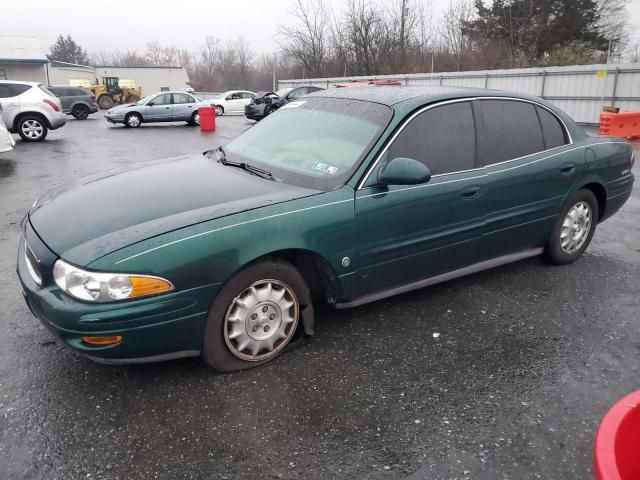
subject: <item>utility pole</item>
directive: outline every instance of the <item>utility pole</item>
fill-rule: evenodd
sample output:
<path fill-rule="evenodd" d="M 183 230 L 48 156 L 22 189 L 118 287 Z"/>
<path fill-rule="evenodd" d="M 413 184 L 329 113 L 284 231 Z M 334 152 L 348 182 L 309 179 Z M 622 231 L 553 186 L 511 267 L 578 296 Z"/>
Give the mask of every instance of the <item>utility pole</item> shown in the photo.
<path fill-rule="evenodd" d="M 406 66 L 406 44 L 405 40 L 406 18 L 407 10 L 408 10 L 406 6 L 407 0 L 402 0 L 401 21 L 400 30 L 401 54 L 402 68 L 404 69 Z"/>

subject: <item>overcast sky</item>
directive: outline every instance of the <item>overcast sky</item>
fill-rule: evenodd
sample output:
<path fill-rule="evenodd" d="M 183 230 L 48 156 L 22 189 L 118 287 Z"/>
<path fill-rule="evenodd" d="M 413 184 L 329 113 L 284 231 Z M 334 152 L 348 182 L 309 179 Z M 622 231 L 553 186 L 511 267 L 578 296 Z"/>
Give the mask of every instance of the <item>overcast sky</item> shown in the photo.
<path fill-rule="evenodd" d="M 173 45 L 181 48 L 196 49 L 208 34 L 222 39 L 235 38 L 241 34 L 248 42 L 255 53 L 268 53 L 277 49 L 275 32 L 278 24 L 292 22 L 289 13 L 295 0 L 182 0 L 178 1 L 156 0 L 140 0 L 120 2 L 80 2 L 76 0 L 30 0 L 26 9 L 25 3 L 13 0 L 0 0 L 3 20 L 0 34 L 37 36 L 46 52 L 58 34 L 69 34 L 89 52 L 132 49 L 143 51 L 147 43 L 156 40 L 165 45 Z M 633 23 L 635 32 L 640 32 L 640 0 L 631 0 L 629 21 Z M 423 0 L 437 18 L 451 0 Z M 345 0 L 326 0 L 337 10 L 343 8 Z"/>

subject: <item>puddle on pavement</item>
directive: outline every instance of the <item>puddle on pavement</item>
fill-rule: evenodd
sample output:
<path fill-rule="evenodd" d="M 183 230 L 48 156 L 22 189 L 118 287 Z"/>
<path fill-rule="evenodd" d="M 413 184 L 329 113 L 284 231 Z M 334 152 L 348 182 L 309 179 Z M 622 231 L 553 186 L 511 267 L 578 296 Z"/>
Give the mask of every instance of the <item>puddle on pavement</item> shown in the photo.
<path fill-rule="evenodd" d="M 0 178 L 4 178 L 14 176 L 15 172 L 16 162 L 12 160 L 8 159 L 4 159 L 0 158 Z"/>

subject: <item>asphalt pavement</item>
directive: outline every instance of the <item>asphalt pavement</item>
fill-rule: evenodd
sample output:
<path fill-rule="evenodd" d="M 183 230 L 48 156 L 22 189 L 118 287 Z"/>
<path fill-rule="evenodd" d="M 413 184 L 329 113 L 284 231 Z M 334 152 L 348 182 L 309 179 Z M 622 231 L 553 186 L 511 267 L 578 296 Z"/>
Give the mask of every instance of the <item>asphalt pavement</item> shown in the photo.
<path fill-rule="evenodd" d="M 0 157 L 0 479 L 387 479 L 591 479 L 594 430 L 608 407 L 625 394 L 640 387 L 640 221 L 640 195 L 637 188 L 621 212 L 599 226 L 588 252 L 572 266 L 556 267 L 534 258 L 350 310 L 319 309 L 315 339 L 266 366 L 226 376 L 213 373 L 198 358 L 134 366 L 107 366 L 94 363 L 59 344 L 30 314 L 21 295 L 15 268 L 20 219 L 39 195 L 64 181 L 132 163 L 209 149 L 228 141 L 252 125 L 242 117 L 221 116 L 216 133 L 205 133 L 183 124 L 149 125 L 137 129 L 109 126 L 99 114 L 85 121 L 71 121 L 40 144 L 17 143 L 15 150 Z"/>

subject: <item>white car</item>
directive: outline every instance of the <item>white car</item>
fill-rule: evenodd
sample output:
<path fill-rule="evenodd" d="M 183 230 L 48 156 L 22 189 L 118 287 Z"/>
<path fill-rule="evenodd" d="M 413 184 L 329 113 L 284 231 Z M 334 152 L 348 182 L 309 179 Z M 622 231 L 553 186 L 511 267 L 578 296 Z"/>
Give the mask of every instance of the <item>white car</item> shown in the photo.
<path fill-rule="evenodd" d="M 244 107 L 249 104 L 255 96 L 255 92 L 236 90 L 231 91 L 227 91 L 220 94 L 216 98 L 211 99 L 211 103 L 215 104 L 216 112 L 216 116 L 220 116 L 226 113 L 239 113 L 244 114 Z"/>
<path fill-rule="evenodd" d="M 15 142 L 10 134 L 7 129 L 2 119 L 2 107 L 0 103 L 0 153 L 4 153 L 12 150 L 15 144 Z"/>
<path fill-rule="evenodd" d="M 60 100 L 43 85 L 37 82 L 31 82 L 7 80 L 0 80 L 0 104 L 2 108 L 2 119 L 10 133 L 18 133 L 24 141 L 37 142 L 45 139 L 49 130 L 54 130 L 66 124 L 67 118 L 63 112 Z"/>

